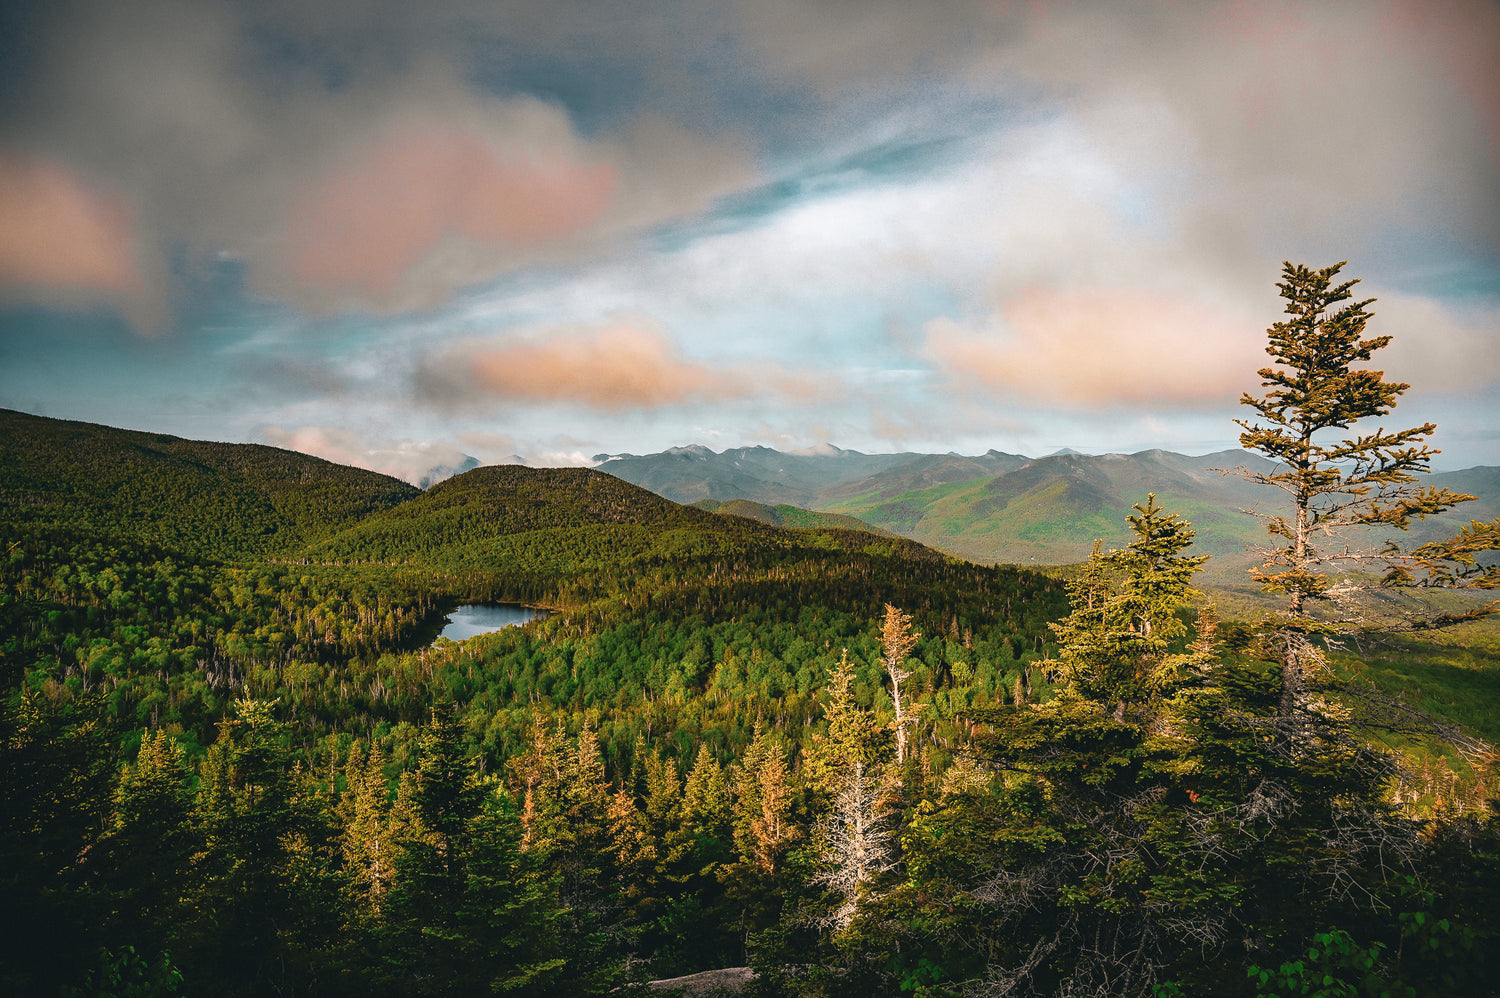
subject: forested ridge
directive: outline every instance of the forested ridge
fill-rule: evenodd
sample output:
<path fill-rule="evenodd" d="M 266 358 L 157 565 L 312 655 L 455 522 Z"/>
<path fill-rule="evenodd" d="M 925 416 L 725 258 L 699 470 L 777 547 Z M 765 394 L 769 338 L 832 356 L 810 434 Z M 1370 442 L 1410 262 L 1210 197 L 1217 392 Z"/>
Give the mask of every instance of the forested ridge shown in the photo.
<path fill-rule="evenodd" d="M 249 557 L 298 546 L 357 522 L 370 513 L 420 496 L 419 490 L 396 479 L 268 446 L 203 442 L 0 410 L 0 507 L 7 522 L 69 525 L 113 538 L 126 538 L 217 559 Z"/>
<path fill-rule="evenodd" d="M 1414 995 L 1494 992 L 1500 852 L 1489 745 L 1329 666 L 1339 641 L 1363 626 L 1322 606 L 1352 594 L 1311 532 L 1323 516 L 1272 519 L 1264 583 L 1290 605 L 1273 619 L 1225 622 L 1194 588 L 1193 527 L 1149 494 L 1130 513 L 1128 545 L 1095 555 L 1067 581 L 955 561 L 902 539 L 822 526 L 798 529 L 678 505 L 590 469 L 479 468 L 420 493 L 392 480 L 273 449 L 197 443 L 7 413 L 0 481 L 0 678 L 0 990 L 16 994 L 599 995 L 713 967 L 753 965 L 764 995 Z M 1246 447 L 1297 451 L 1280 481 L 1367 526 L 1458 504 L 1464 497 L 1406 485 L 1422 458 L 1419 429 L 1374 443 L 1350 473 L 1287 440 L 1348 416 L 1327 398 L 1386 412 L 1404 386 L 1365 381 L 1357 393 L 1262 371 L 1272 391 L 1245 425 Z M 1333 274 L 1287 268 L 1279 363 L 1335 375 L 1374 349 Z M 1388 595 L 1437 584 L 1500 584 L 1488 555 L 1497 528 L 1478 523 L 1446 545 L 1427 545 L 1369 578 Z M 444 610 L 462 602 L 517 601 L 551 610 L 543 620 L 457 643 L 433 640 Z M 1311 356 L 1292 349 L 1324 330 Z"/>

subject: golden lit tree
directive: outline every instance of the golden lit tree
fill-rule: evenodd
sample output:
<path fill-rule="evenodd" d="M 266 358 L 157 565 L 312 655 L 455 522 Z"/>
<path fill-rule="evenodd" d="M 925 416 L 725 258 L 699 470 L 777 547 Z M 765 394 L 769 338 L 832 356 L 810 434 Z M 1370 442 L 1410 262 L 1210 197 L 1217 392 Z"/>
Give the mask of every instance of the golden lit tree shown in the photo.
<path fill-rule="evenodd" d="M 1474 497 L 1418 483 L 1437 451 L 1426 442 L 1436 427 L 1431 422 L 1404 429 L 1369 428 L 1371 422 L 1389 416 L 1409 384 L 1384 380 L 1384 372 L 1360 366 L 1391 341 L 1390 335 L 1365 336 L 1374 299 L 1354 300 L 1354 280 L 1335 282 L 1344 263 L 1316 270 L 1286 262 L 1278 285 L 1289 318 L 1270 326 L 1266 350 L 1276 363 L 1259 371 L 1265 394 L 1240 398 L 1256 415 L 1239 421 L 1241 445 L 1276 462 L 1270 471 L 1238 470 L 1244 479 L 1283 490 L 1289 501 L 1287 511 L 1261 514 L 1273 539 L 1255 576 L 1267 592 L 1286 595 L 1286 611 L 1272 639 L 1283 668 L 1282 717 L 1291 717 L 1306 702 L 1308 681 L 1319 669 L 1318 636 L 1362 626 L 1364 617 L 1355 597 L 1373 586 L 1500 585 L 1496 572 L 1477 559 L 1484 550 L 1494 550 L 1500 526 L 1478 525 L 1446 544 L 1429 545 L 1408 556 L 1369 528 L 1406 530 L 1413 520 L 1442 512 Z"/>

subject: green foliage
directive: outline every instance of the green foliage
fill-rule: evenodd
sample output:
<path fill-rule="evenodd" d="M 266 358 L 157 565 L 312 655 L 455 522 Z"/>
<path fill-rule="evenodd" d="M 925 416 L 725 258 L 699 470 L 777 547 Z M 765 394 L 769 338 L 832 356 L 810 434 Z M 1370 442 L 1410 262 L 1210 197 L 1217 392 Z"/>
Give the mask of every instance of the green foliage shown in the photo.
<path fill-rule="evenodd" d="M 192 558 L 239 559 L 292 549 L 348 526 L 373 512 L 412 499 L 420 491 L 394 479 L 277 448 L 209 443 L 40 417 L 0 409 L 0 518 L 21 525 L 50 525 L 158 546 Z"/>
<path fill-rule="evenodd" d="M 62 998 L 166 998 L 179 994 L 183 979 L 166 953 L 154 962 L 141 957 L 133 947 L 127 946 L 117 951 L 102 947 L 98 955 L 97 966 L 86 974 L 79 985 L 64 987 L 61 992 Z"/>
<path fill-rule="evenodd" d="M 76 967 L 87 965 L 94 946 L 74 928 L 97 923 L 101 907 L 87 883 L 87 867 L 83 861 L 108 812 L 114 781 L 111 747 L 112 735 L 96 697 L 82 697 L 66 702 L 54 702 L 34 693 L 10 694 L 0 705 L 0 991 L 16 995 L 55 991 Z"/>
<path fill-rule="evenodd" d="M 1191 597 L 1191 578 L 1207 558 L 1183 556 L 1194 535 L 1185 522 L 1159 508 L 1152 493 L 1129 519 L 1135 538 L 1129 546 L 1103 557 L 1097 547 L 1083 575 L 1068 585 L 1074 612 L 1053 627 L 1061 647 L 1059 671 L 1075 690 L 1092 699 L 1118 705 L 1122 716 L 1127 707 L 1142 705 L 1180 680 L 1186 658 L 1169 655 L 1173 643 L 1187 630 L 1179 615 Z"/>
<path fill-rule="evenodd" d="M 1319 738 L 1290 743 L 1276 737 L 1283 675 L 1274 665 L 1225 655 L 1214 640 L 1212 620 L 1201 618 L 1196 642 L 1185 648 L 1179 619 L 1198 560 L 1181 555 L 1191 532 L 1148 502 L 1131 522 L 1138 545 L 1108 556 L 1097 554 L 1072 586 L 1073 613 L 1057 626 L 1063 684 L 1049 700 L 969 713 L 986 726 L 971 742 L 984 769 L 946 783 L 941 794 L 919 806 L 902 835 L 908 882 L 887 899 L 887 912 L 908 927 L 900 952 L 1015 993 L 1242 993 L 1252 980 L 1279 993 L 1375 994 L 1387 984 L 1424 988 L 1434 971 L 1403 957 L 1401 911 L 1412 884 L 1443 884 L 1448 862 L 1423 847 L 1417 825 L 1386 798 L 1396 770 L 1390 754 L 1329 726 Z M 1469 901 L 1453 896 L 1441 906 L 1469 911 Z M 1486 872 L 1474 878 L 1488 892 L 1497 881 Z M 1429 841 L 1450 841 L 1440 828 Z"/>
<path fill-rule="evenodd" d="M 1338 736 L 1296 753 L 1266 738 L 1283 678 L 1276 664 L 1224 653 L 1208 612 L 1190 632 L 1191 529 L 1148 499 L 1130 520 L 1135 543 L 1094 561 L 1069 587 L 1025 572 L 960 564 L 909 542 L 827 527 L 796 530 L 676 506 L 593 471 L 484 468 L 392 505 L 363 473 L 329 472 L 294 455 L 88 433 L 22 421 L 32 455 L 0 472 L 0 679 L 0 988 L 18 993 L 602 994 L 640 979 L 755 961 L 765 994 L 935 994 L 987 979 L 1044 992 L 1066 984 L 1249 995 L 1248 968 L 1303 963 L 1316 933 L 1343 932 L 1384 982 L 1459 993 L 1494 974 L 1497 826 L 1471 809 L 1418 830 L 1388 804 L 1389 758 Z M 546 619 L 460 643 L 430 643 L 443 607 L 505 598 L 549 607 Z M 110 497 L 34 456 L 64 430 Z M 108 469 L 104 444 L 153 449 Z M 157 519 L 128 520 L 140 503 L 161 505 Z M 206 516 L 222 521 L 192 544 L 186 540 Z M 294 477 L 327 494 L 297 500 Z M 893 766 L 897 731 L 906 739 L 906 765 Z M 902 672 L 900 724 L 890 666 Z"/>

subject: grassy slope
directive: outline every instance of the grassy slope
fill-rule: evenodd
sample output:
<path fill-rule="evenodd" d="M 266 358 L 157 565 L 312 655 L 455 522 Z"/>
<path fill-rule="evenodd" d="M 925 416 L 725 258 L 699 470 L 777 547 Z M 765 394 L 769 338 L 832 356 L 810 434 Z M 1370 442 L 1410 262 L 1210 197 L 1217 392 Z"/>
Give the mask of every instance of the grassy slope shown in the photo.
<path fill-rule="evenodd" d="M 954 555 L 978 561 L 1029 564 L 1068 564 L 1086 559 L 1096 538 L 1108 549 L 1128 543 L 1131 502 L 1111 502 L 1084 510 L 1063 481 L 1047 482 L 977 516 L 976 512 L 992 479 L 983 478 L 911 492 L 891 501 L 862 495 L 831 507 Z M 1199 532 L 1198 550 L 1227 565 L 1215 566 L 1215 575 L 1237 578 L 1249 563 L 1238 554 L 1259 538 L 1261 527 L 1254 519 L 1199 498 L 1159 492 L 1158 503 L 1190 520 Z"/>

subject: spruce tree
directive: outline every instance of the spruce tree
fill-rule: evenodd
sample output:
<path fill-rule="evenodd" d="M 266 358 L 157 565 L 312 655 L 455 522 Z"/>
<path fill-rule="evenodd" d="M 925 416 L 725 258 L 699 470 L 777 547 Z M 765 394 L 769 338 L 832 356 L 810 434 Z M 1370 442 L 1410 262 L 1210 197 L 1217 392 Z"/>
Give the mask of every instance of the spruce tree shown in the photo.
<path fill-rule="evenodd" d="M 1385 586 L 1460 582 L 1500 584 L 1493 571 L 1465 574 L 1478 550 L 1495 547 L 1496 531 L 1481 527 L 1459 547 L 1426 546 L 1413 562 L 1363 528 L 1406 529 L 1413 520 L 1441 512 L 1474 497 L 1417 483 L 1438 452 L 1426 442 L 1436 427 L 1431 422 L 1400 430 L 1368 429 L 1368 422 L 1388 416 L 1410 385 L 1386 380 L 1382 371 L 1358 367 L 1391 341 L 1388 335 L 1365 337 L 1373 299 L 1353 300 L 1354 279 L 1335 284 L 1344 262 L 1317 270 L 1287 262 L 1278 285 L 1289 318 L 1269 327 L 1267 352 L 1277 363 L 1260 371 L 1264 396 L 1243 395 L 1240 402 L 1254 410 L 1254 418 L 1238 420 L 1241 446 L 1277 462 L 1271 471 L 1238 470 L 1243 478 L 1285 491 L 1290 509 L 1262 515 L 1273 541 L 1255 577 L 1267 592 L 1286 595 L 1286 613 L 1271 639 L 1283 668 L 1282 719 L 1291 719 L 1307 702 L 1309 681 L 1319 667 L 1316 635 L 1348 630 L 1362 623 L 1350 601 L 1367 585 L 1340 571 L 1383 572 Z"/>
<path fill-rule="evenodd" d="M 1157 505 L 1154 492 L 1127 518 L 1137 538 L 1124 549 L 1101 555 L 1097 546 L 1083 574 L 1069 585 L 1073 612 L 1061 622 L 1051 625 L 1061 647 L 1059 673 L 1082 695 L 1111 707 L 1116 720 L 1124 720 L 1128 710 L 1153 711 L 1156 699 L 1181 671 L 1183 657 L 1169 653 L 1173 643 L 1188 630 L 1177 614 L 1192 598 L 1191 578 L 1208 558 L 1183 555 L 1196 535 L 1188 523 Z"/>

